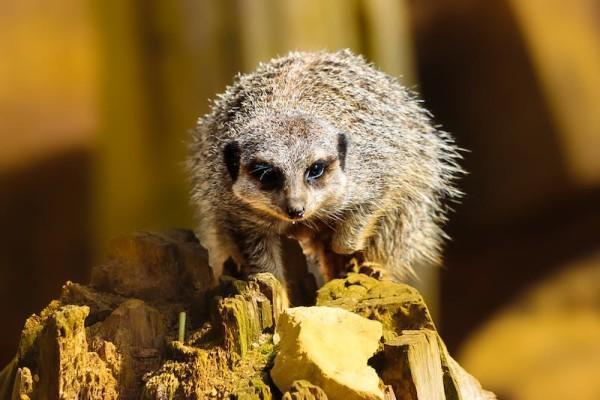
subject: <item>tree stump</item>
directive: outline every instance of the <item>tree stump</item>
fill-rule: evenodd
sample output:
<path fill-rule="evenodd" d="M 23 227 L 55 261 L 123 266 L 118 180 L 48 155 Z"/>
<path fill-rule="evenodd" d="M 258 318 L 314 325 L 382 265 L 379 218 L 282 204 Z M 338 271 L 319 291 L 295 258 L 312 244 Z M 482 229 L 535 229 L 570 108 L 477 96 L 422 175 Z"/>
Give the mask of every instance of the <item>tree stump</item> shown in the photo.
<path fill-rule="evenodd" d="M 295 314 L 285 309 L 286 292 L 271 274 L 259 274 L 247 280 L 224 277 L 216 282 L 207 261 L 207 253 L 189 231 L 171 231 L 164 233 L 140 233 L 114 240 L 107 262 L 94 268 L 89 286 L 66 282 L 59 299 L 53 301 L 43 310 L 27 319 L 15 359 L 0 372 L 0 400 L 55 399 L 283 399 L 290 400 L 339 398 L 335 382 L 322 388 L 316 384 L 319 376 L 329 382 L 336 380 L 352 383 L 342 388 L 361 387 L 360 377 L 340 376 L 331 373 L 332 354 L 340 351 L 344 335 L 355 334 L 361 339 L 360 332 L 347 332 L 348 327 L 370 326 L 369 349 L 358 366 L 361 371 L 374 370 L 369 399 L 494 399 L 493 395 L 487 392 L 450 357 L 418 292 L 409 286 L 356 274 L 329 282 L 318 291 L 316 307 L 302 310 L 303 319 L 314 317 L 312 333 L 304 343 L 315 351 L 296 354 L 300 367 L 289 373 L 295 380 L 282 392 L 270 375 L 276 356 L 285 359 L 285 346 L 278 346 L 301 332 L 311 332 L 301 322 L 290 325 L 296 333 L 277 329 L 277 322 L 283 313 Z M 331 314 L 326 333 L 319 335 L 319 319 Z M 343 348 L 349 360 L 359 349 Z M 180 312 L 185 312 L 187 323 L 180 330 Z M 354 325 L 343 323 L 348 313 Z M 324 311 L 332 307 L 341 308 L 340 312 Z M 310 362 L 310 368 L 301 367 L 303 361 Z M 352 342 L 361 347 L 362 339 Z M 286 375 L 285 367 L 277 373 Z"/>

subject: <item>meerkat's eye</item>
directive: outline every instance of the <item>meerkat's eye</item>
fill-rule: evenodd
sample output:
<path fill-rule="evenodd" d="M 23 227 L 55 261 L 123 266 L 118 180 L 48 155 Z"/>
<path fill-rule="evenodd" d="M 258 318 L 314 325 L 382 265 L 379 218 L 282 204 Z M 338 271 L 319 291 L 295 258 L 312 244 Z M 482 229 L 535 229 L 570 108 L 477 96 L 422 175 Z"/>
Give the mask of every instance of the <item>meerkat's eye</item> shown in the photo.
<path fill-rule="evenodd" d="M 323 174 L 325 170 L 326 165 L 322 162 L 316 162 L 313 164 L 307 169 L 306 174 L 306 178 L 308 181 L 313 180 L 319 179 Z"/>
<path fill-rule="evenodd" d="M 261 185 L 261 190 L 272 190 L 282 186 L 283 178 L 282 174 L 279 169 L 267 163 L 255 163 L 250 166 L 250 170 L 249 174 L 259 181 Z"/>

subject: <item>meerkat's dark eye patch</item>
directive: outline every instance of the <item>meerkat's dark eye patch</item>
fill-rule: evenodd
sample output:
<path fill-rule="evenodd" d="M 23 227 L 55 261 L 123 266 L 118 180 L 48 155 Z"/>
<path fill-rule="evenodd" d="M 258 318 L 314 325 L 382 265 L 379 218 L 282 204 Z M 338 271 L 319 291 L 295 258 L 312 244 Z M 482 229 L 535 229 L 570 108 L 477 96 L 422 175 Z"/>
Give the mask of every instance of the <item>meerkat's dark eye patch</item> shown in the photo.
<path fill-rule="evenodd" d="M 237 142 L 234 141 L 227 144 L 224 149 L 224 158 L 227 170 L 229 174 L 234 182 L 237 178 L 239 173 L 240 153 L 240 148 Z"/>
<path fill-rule="evenodd" d="M 275 167 L 270 164 L 263 162 L 254 162 L 249 165 L 249 174 L 260 182 L 262 190 L 272 190 L 280 188 L 283 186 L 284 177 L 282 173 L 279 169 Z"/>
<path fill-rule="evenodd" d="M 345 162 L 347 153 L 348 143 L 346 135 L 344 133 L 340 133 L 339 135 L 338 133 L 338 143 L 337 147 L 338 153 L 338 158 L 340 163 L 340 167 L 343 171 L 345 168 Z"/>

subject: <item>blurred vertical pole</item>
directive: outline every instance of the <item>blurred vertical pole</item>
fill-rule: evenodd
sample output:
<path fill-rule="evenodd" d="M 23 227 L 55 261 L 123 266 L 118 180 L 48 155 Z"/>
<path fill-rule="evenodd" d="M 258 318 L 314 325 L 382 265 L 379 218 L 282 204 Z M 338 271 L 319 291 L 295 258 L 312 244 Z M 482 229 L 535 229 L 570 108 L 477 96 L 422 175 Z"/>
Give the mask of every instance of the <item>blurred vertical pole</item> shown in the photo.
<path fill-rule="evenodd" d="M 132 229 L 146 227 L 148 223 L 147 217 L 153 205 L 152 190 L 152 183 L 156 161 L 152 160 L 150 132 L 154 129 L 149 120 L 148 89 L 145 85 L 143 49 L 140 42 L 141 33 L 139 23 L 137 1 L 106 1 L 96 0 L 93 5 L 97 19 L 100 47 L 100 98 L 101 118 L 95 176 L 95 203 L 93 219 L 96 233 L 96 244 L 101 252 L 107 240 L 115 234 Z"/>
<path fill-rule="evenodd" d="M 358 0 L 285 0 L 277 3 L 278 15 L 276 19 L 278 34 L 281 38 L 278 49 L 279 53 L 296 50 L 326 50 L 333 51 L 343 48 L 349 48 L 356 52 L 361 52 L 357 20 L 358 12 Z"/>
<path fill-rule="evenodd" d="M 240 67 L 235 3 L 231 1 L 220 2 L 180 0 L 171 2 L 157 1 L 95 1 L 99 36 L 101 40 L 102 80 L 101 88 L 102 122 L 98 156 L 96 164 L 96 204 L 94 216 L 99 255 L 103 255 L 106 242 L 115 235 L 141 229 L 163 229 L 176 226 L 193 227 L 193 220 L 188 202 L 189 196 L 184 167 L 187 137 L 199 117 L 208 111 L 208 100 L 223 89 Z"/>
<path fill-rule="evenodd" d="M 223 31 L 230 29 L 223 19 L 223 14 L 234 14 L 225 8 L 232 1 L 218 2 L 185 1 L 157 1 L 151 11 L 152 31 L 148 63 L 154 63 L 154 75 L 149 77 L 147 85 L 153 88 L 153 112 L 158 128 L 154 138 L 157 164 L 161 165 L 156 184 L 157 208 L 152 218 L 162 228 L 172 226 L 193 227 L 193 221 L 188 203 L 189 196 L 184 166 L 189 131 L 194 128 L 198 117 L 208 111 L 208 100 L 216 92 L 222 90 L 237 67 L 235 60 L 230 54 L 236 52 L 236 46 L 223 46 Z M 232 64 L 229 68 L 222 65 L 223 59 Z"/>
<path fill-rule="evenodd" d="M 267 61 L 276 55 L 276 46 L 277 36 L 275 30 L 274 18 L 276 18 L 275 0 L 238 0 L 240 19 L 240 45 L 242 61 L 242 71 L 247 72 L 254 68 L 261 62 Z"/>
<path fill-rule="evenodd" d="M 415 68 L 413 54 L 413 44 L 408 7 L 404 1 L 390 0 L 362 0 L 365 17 L 369 58 L 381 69 L 392 76 L 401 77 L 401 82 L 405 85 L 411 87 L 416 84 Z"/>
<path fill-rule="evenodd" d="M 570 176 L 576 184 L 585 187 L 591 187 L 600 183 L 600 115 L 598 111 L 600 102 L 600 18 L 600 6 L 597 0 L 575 0 L 567 2 L 556 0 L 512 0 L 508 2 L 514 10 L 531 53 L 532 59 L 556 121 L 560 127 L 561 139 Z"/>

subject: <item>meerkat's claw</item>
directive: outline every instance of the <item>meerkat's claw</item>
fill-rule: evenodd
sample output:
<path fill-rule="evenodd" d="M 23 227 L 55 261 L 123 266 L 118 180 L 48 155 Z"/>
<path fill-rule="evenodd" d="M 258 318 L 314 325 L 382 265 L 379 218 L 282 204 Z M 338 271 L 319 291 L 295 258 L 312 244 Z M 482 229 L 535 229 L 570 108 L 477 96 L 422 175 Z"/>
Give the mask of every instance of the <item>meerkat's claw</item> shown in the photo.
<path fill-rule="evenodd" d="M 386 275 L 386 270 L 384 266 L 378 263 L 362 260 L 356 257 L 352 257 L 346 265 L 344 275 L 347 275 L 349 273 L 358 273 L 366 275 L 376 279 L 381 280 L 385 279 Z"/>
<path fill-rule="evenodd" d="M 386 275 L 386 270 L 384 266 L 378 263 L 365 260 L 360 257 L 355 256 L 348 261 L 343 272 L 343 275 L 347 275 L 349 273 L 358 273 L 363 274 L 369 276 L 378 280 L 383 280 Z"/>
<path fill-rule="evenodd" d="M 381 264 L 369 262 L 366 262 L 361 265 L 360 264 L 359 273 L 367 275 L 378 280 L 383 280 L 386 278 L 387 272 L 384 266 L 381 265 Z"/>

